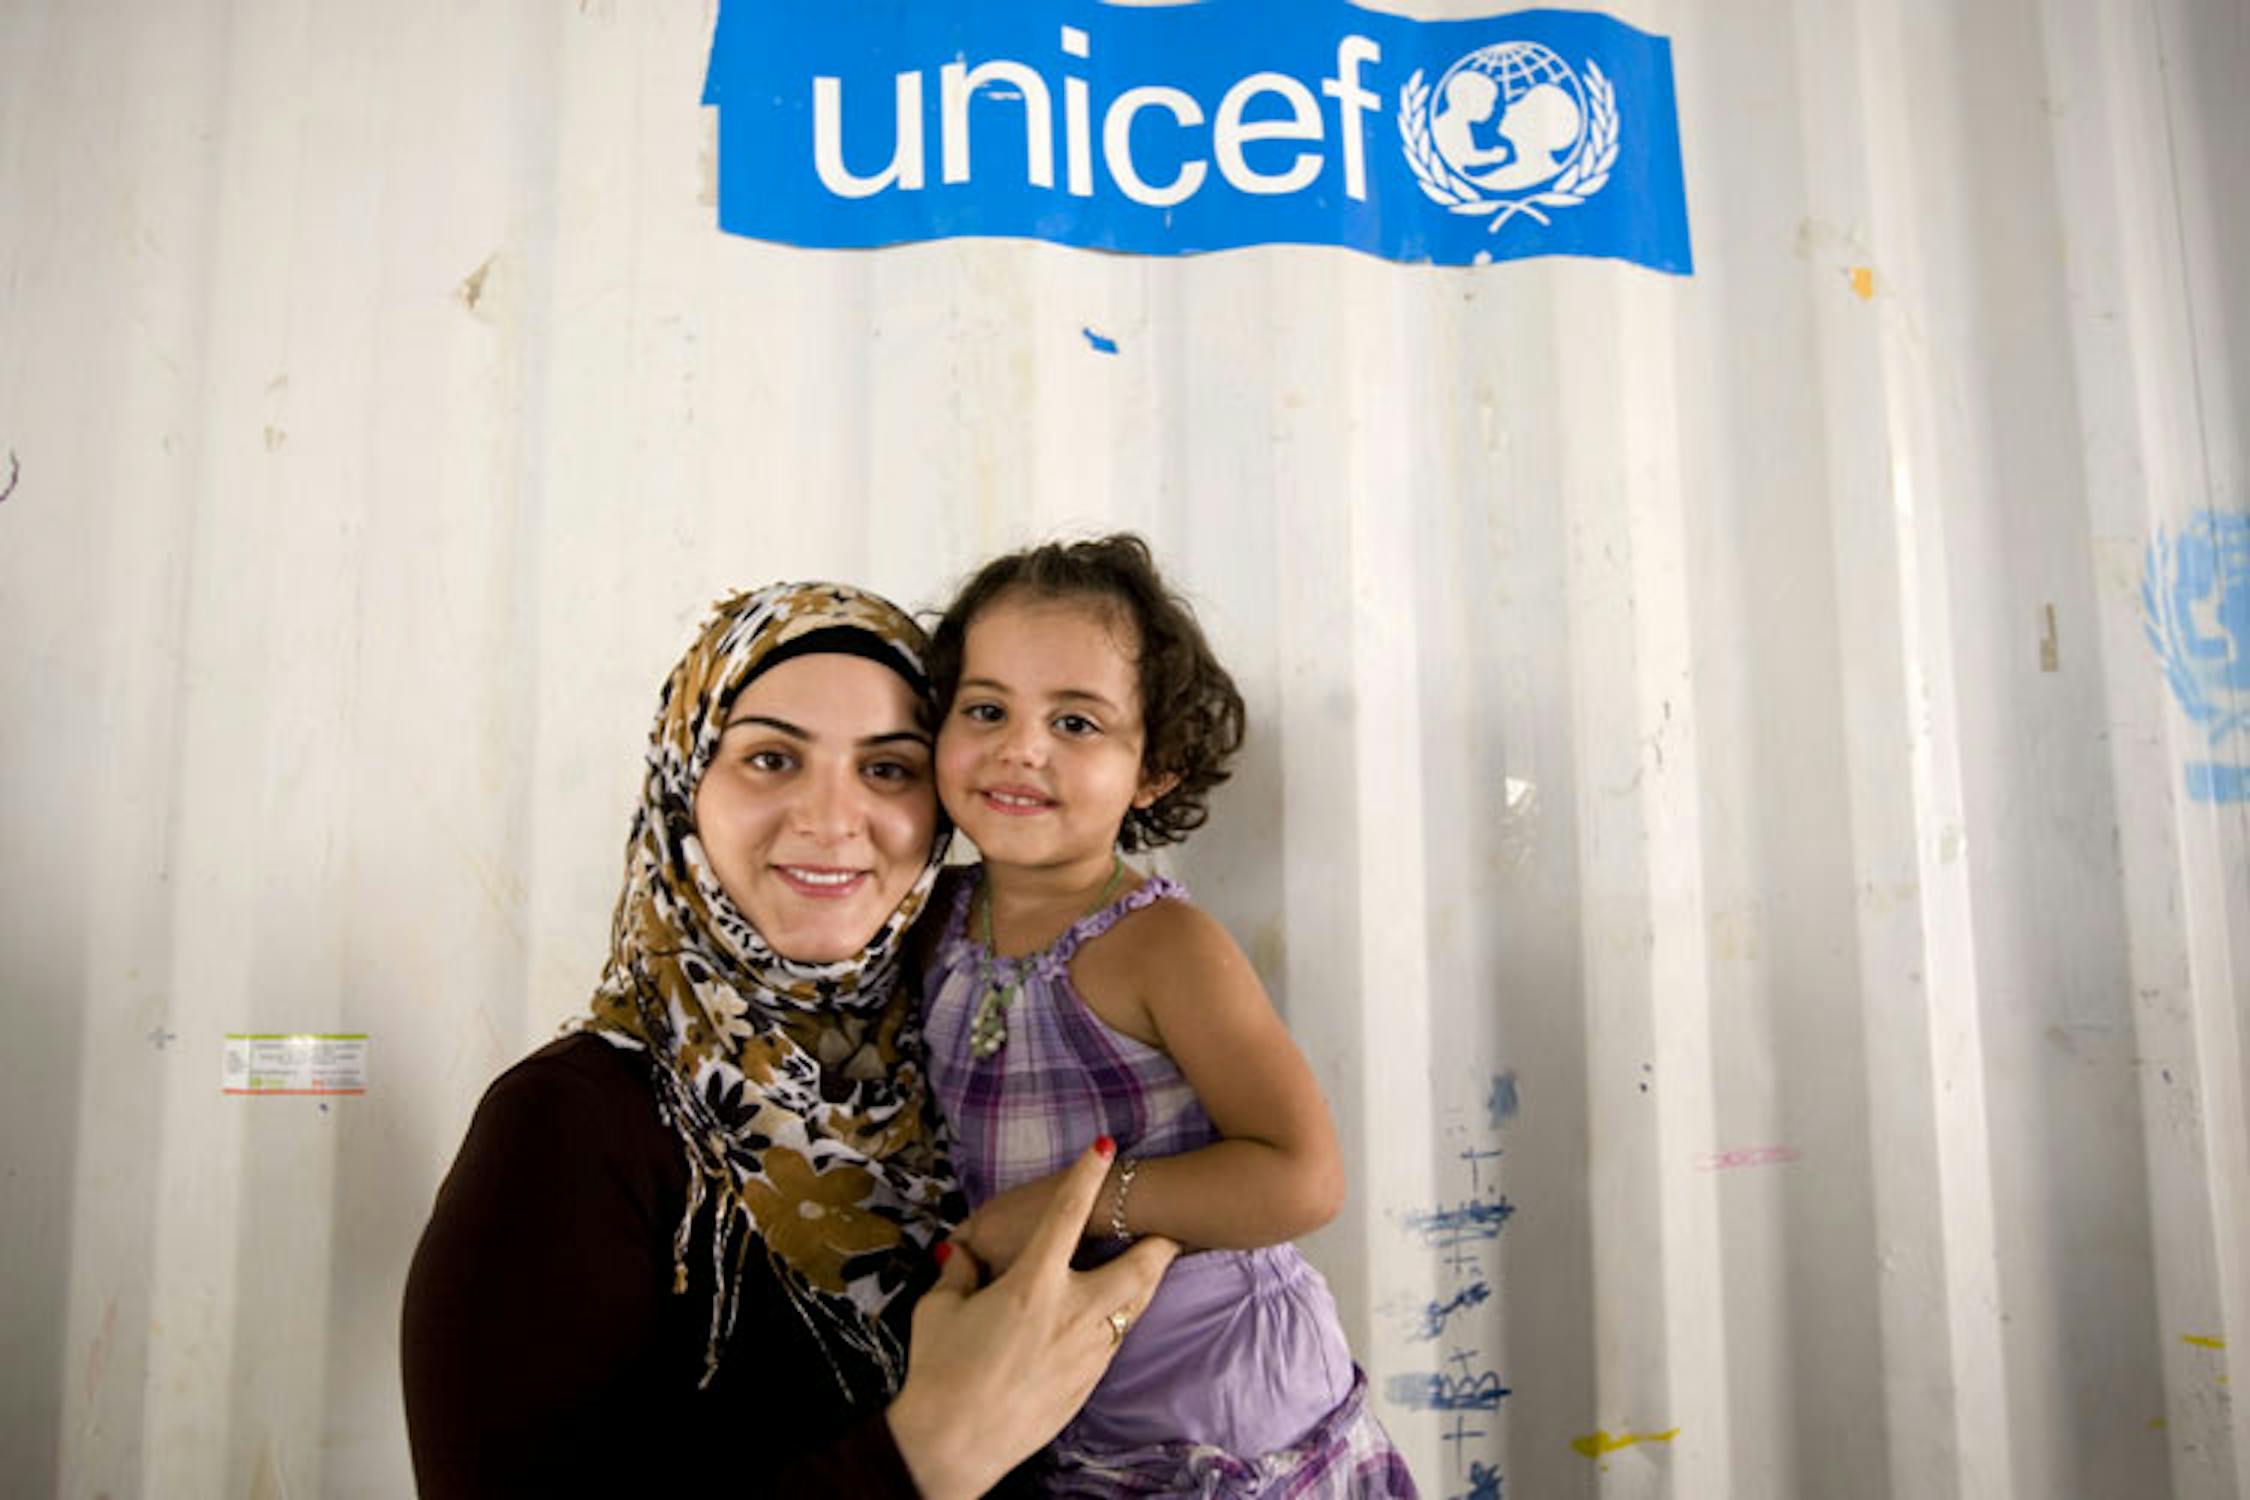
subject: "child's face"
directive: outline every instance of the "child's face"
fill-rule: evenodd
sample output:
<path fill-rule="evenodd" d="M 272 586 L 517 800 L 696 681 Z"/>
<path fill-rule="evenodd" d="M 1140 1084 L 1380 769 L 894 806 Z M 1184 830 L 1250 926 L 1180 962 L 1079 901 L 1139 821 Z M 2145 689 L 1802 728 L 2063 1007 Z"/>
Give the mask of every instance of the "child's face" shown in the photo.
<path fill-rule="evenodd" d="M 1005 594 L 974 617 L 966 632 L 959 685 L 938 737 L 937 772 L 940 800 L 989 862 L 1050 868 L 1108 860 L 1127 810 L 1153 801 L 1163 788 L 1143 776 L 1144 732 L 1139 704 L 1136 639 L 1131 625 L 1097 603 Z"/>

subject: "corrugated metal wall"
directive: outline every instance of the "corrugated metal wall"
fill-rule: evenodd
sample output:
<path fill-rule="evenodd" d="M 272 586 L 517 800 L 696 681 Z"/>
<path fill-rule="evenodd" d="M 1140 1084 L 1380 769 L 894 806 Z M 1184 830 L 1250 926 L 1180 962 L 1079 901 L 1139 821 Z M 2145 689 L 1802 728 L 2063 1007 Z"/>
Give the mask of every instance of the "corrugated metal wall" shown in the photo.
<path fill-rule="evenodd" d="M 2190 765 L 2218 756 L 2169 690 L 2140 596 L 2151 545 L 2247 508 L 2250 12 L 2239 0 L 1618 0 L 1611 13 L 1673 37 L 1698 275 L 1554 260 L 1448 273 L 1299 249 L 1155 262 L 1000 241 L 817 255 L 724 237 L 714 229 L 712 121 L 697 105 L 709 5 L 19 1 L 0 11 L 0 576 L 0 965 L 8 1367 L 0 1462 L 24 1494 L 391 1495 L 408 1488 L 393 1335 L 406 1255 L 478 1091 L 580 1004 L 598 967 L 651 694 L 708 599 L 735 584 L 830 573 L 931 604 L 981 555 L 1062 528 L 1141 528 L 1194 595 L 1251 698 L 1254 741 L 1210 828 L 1174 861 L 1248 946 L 1319 1068 L 1349 1147 L 1350 1207 L 1313 1245 L 1429 1494 L 1775 1497 L 2250 1497 L 2250 1432 L 2230 1394 L 2250 1368 L 2250 804 L 2193 796 Z M 368 1031 L 372 1092 L 333 1103 L 220 1095 L 222 1033 Z"/>

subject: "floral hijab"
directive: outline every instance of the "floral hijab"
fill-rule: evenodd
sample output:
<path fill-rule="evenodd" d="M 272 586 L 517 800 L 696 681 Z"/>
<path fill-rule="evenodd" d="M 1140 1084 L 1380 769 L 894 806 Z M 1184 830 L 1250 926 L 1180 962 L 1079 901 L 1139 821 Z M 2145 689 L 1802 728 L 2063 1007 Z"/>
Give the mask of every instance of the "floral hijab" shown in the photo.
<path fill-rule="evenodd" d="M 707 1200 L 712 1206 L 715 1291 L 703 1383 L 710 1382 L 739 1305 L 743 1264 L 759 1253 L 823 1349 L 846 1400 L 894 1391 L 904 1374 L 904 1349 L 882 1316 L 936 1237 L 955 1185 L 925 1078 L 914 999 L 902 982 L 901 947 L 937 876 L 946 842 L 942 829 L 917 882 L 856 957 L 831 963 L 796 962 L 773 951 L 727 897 L 695 832 L 694 793 L 716 750 L 732 701 L 757 673 L 793 655 L 844 651 L 891 665 L 926 698 L 922 630 L 881 597 L 836 584 L 779 584 L 725 600 L 668 679 L 657 709 L 608 960 L 584 1027 L 622 1048 L 646 1051 L 662 1117 L 680 1136 L 690 1170 L 687 1208 L 675 1233 L 675 1292 L 685 1292 L 691 1231 Z"/>

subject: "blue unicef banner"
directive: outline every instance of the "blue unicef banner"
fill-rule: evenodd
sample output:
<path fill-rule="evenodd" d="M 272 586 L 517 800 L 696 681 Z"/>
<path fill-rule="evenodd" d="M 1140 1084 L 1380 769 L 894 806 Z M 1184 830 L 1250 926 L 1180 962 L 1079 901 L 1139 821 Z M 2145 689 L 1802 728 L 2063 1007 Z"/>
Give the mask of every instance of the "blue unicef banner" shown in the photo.
<path fill-rule="evenodd" d="M 1610 257 L 1686 275 L 1692 268 L 1669 42 L 1597 13 L 1536 10 L 1469 20 L 1420 22 L 1331 0 L 1219 0 L 1155 7 L 1049 0 L 721 0 L 704 97 L 720 110 L 719 218 L 726 232 L 804 246 L 851 249 L 958 236 L 1015 236 L 1132 254 L 1176 255 L 1271 243 L 1342 246 L 1394 260 L 1459 265 L 1551 254 Z"/>

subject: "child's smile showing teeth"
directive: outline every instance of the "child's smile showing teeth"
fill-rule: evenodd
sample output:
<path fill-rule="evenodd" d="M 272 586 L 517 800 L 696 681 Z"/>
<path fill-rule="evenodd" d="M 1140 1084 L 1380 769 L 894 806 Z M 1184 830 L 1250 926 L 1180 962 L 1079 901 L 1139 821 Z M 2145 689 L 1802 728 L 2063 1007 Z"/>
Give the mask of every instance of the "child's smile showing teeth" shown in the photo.
<path fill-rule="evenodd" d="M 1000 812 L 1019 815 L 1041 812 L 1053 806 L 1053 800 L 1030 791 L 1018 788 L 999 788 L 987 788 L 983 794 L 987 802 Z"/>

